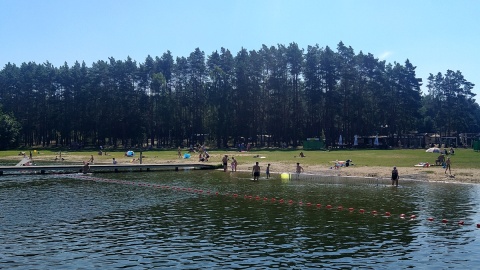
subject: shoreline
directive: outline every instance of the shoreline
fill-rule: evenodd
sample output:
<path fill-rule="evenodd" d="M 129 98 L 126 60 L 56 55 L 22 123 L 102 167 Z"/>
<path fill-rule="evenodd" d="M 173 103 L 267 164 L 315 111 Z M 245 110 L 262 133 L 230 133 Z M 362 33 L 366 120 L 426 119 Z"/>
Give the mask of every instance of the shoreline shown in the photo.
<path fill-rule="evenodd" d="M 456 169 L 452 167 L 452 175 L 445 173 L 445 169 L 439 166 L 423 167 L 397 167 L 401 181 L 403 179 L 436 182 L 461 183 L 480 183 L 480 168 Z M 323 164 L 315 165 L 306 165 L 302 164 L 305 174 L 346 177 L 373 178 L 390 179 L 392 168 L 383 166 L 363 166 L 353 165 L 336 169 Z M 289 162 L 261 160 L 252 159 L 247 163 L 241 159 L 236 170 L 249 172 L 256 161 L 259 161 L 261 168 L 261 174 L 265 174 L 266 164 L 271 163 L 270 170 L 271 174 L 294 173 L 296 164 Z M 199 163 L 196 159 L 185 159 L 181 158 L 163 159 L 159 159 L 145 158 L 143 164 L 167 164 L 176 163 L 180 164 Z M 69 155 L 68 160 L 64 163 L 73 164 L 77 163 L 81 164 L 85 161 L 90 159 L 90 154 L 84 155 Z M 206 164 L 216 165 L 221 163 L 222 154 L 212 154 L 209 160 Z M 55 155 L 35 156 L 34 161 L 49 162 L 54 162 Z M 117 159 L 119 164 L 132 164 L 132 157 L 122 157 Z M 108 163 L 104 156 L 98 159 L 95 155 L 97 161 L 93 164 L 110 164 L 111 156 L 108 156 Z M 21 160 L 22 157 L 16 156 L 9 156 L 1 159 L 10 161 Z M 227 170 L 230 171 L 230 163 Z"/>
<path fill-rule="evenodd" d="M 480 183 L 480 169 L 462 169 L 462 173 L 459 175 L 454 175 L 455 171 L 452 169 L 452 175 L 446 174 L 443 168 L 421 168 L 416 167 L 412 168 L 404 167 L 398 167 L 400 178 L 399 183 L 402 179 L 432 182 L 465 183 Z M 343 167 L 336 169 L 325 168 L 325 166 L 317 165 L 304 165 L 305 174 L 313 175 L 332 176 L 359 178 L 376 178 L 389 180 L 391 177 L 391 172 L 392 168 L 379 166 L 355 166 Z M 286 173 L 295 174 L 295 167 L 289 164 L 271 162 L 271 174 L 277 174 Z M 250 171 L 248 167 L 239 165 L 238 170 L 245 171 Z M 264 172 L 264 167 L 262 167 L 262 175 Z"/>

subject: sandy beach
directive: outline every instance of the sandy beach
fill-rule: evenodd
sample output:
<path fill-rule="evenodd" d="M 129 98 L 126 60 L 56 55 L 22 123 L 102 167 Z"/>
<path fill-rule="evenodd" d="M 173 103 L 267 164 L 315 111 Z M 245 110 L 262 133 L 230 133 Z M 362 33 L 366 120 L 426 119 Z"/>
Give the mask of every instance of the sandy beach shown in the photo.
<path fill-rule="evenodd" d="M 460 169 L 452 168 L 452 175 L 445 173 L 445 169 L 439 166 L 425 167 L 411 167 L 397 167 L 401 179 L 410 179 L 430 181 L 449 182 L 476 183 L 480 183 L 480 169 L 473 168 L 465 169 Z M 335 176 L 368 177 L 383 178 L 390 179 L 392 167 L 370 166 L 357 166 L 357 165 L 335 169 L 325 165 L 302 165 L 306 174 L 313 174 Z M 252 167 L 256 161 L 259 161 L 263 175 L 265 171 L 267 163 L 271 164 L 271 174 L 290 173 L 294 173 L 296 164 L 289 162 L 280 162 L 270 161 L 266 159 L 254 159 L 251 154 L 235 154 L 239 163 L 236 171 L 251 171 Z M 197 158 L 185 159 L 180 158 L 164 159 L 147 156 L 143 161 L 144 164 L 169 164 L 174 163 L 179 164 L 198 163 Z M 84 155 L 71 155 L 65 154 L 64 156 L 69 164 L 73 163 L 77 163 L 81 164 L 91 158 L 89 153 Z M 100 156 L 94 155 L 95 160 L 95 164 L 111 164 L 112 156 Z M 205 163 L 214 165 L 221 164 L 221 159 L 224 155 L 215 153 L 211 155 L 210 160 Z M 53 161 L 56 155 L 42 155 L 40 156 L 35 156 L 35 161 Z M 117 158 L 118 164 L 132 163 L 132 157 L 122 157 Z M 3 158 L 5 160 L 21 160 L 20 156 L 12 156 Z"/>
<path fill-rule="evenodd" d="M 440 167 L 421 168 L 415 167 L 410 168 L 404 167 L 398 167 L 401 182 L 402 179 L 410 179 L 430 181 L 449 182 L 480 183 L 480 169 L 462 169 L 460 174 L 455 174 L 456 170 L 452 170 L 452 175 L 446 174 L 444 169 Z M 390 179 L 392 168 L 388 167 L 366 166 L 354 166 L 344 167 L 337 169 L 330 169 L 330 167 L 315 165 L 307 165 L 303 166 L 305 173 L 334 176 L 368 177 L 369 177 Z M 286 172 L 293 173 L 295 170 L 295 164 L 287 164 L 279 162 L 271 163 L 271 173 L 281 173 Z M 251 170 L 251 166 L 243 165 L 239 165 L 238 170 Z M 261 167 L 263 172 L 266 167 L 266 165 Z"/>
<path fill-rule="evenodd" d="M 480 183 L 480 169 L 458 169 L 452 168 L 452 175 L 445 173 L 445 169 L 440 166 L 432 166 L 427 168 L 421 167 L 397 167 L 401 179 L 410 179 L 430 181 L 449 182 Z M 302 165 L 306 174 L 312 174 L 340 176 L 365 177 L 385 178 L 390 179 L 391 175 L 392 167 L 371 166 L 357 166 L 357 165 L 336 169 L 323 165 Z M 260 159 L 254 159 L 248 154 L 243 158 L 239 158 L 239 164 L 236 170 L 243 171 L 251 171 L 252 167 L 256 161 L 259 161 L 263 173 L 264 173 L 268 162 L 271 164 L 270 170 L 272 174 L 279 173 L 295 173 L 296 163 L 276 162 Z M 209 163 L 216 164 L 220 162 L 222 155 L 212 155 Z M 185 160 L 174 160 L 180 162 L 195 162 L 196 160 L 191 161 Z M 251 159 L 251 163 L 245 163 L 245 158 Z M 235 156 L 243 157 L 243 155 L 236 154 Z"/>

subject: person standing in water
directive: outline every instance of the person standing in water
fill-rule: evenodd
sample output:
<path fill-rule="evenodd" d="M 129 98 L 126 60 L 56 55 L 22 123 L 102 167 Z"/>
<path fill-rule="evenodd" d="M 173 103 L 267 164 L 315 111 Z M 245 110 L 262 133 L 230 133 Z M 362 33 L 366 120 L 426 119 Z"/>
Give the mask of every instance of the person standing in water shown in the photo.
<path fill-rule="evenodd" d="M 89 162 L 84 162 L 83 168 L 82 172 L 84 173 L 82 174 L 86 174 L 90 172 L 90 169 Z"/>
<path fill-rule="evenodd" d="M 255 162 L 257 163 L 253 166 L 252 171 L 253 180 L 256 181 L 258 181 L 259 180 L 260 172 L 261 169 L 258 162 Z"/>
<path fill-rule="evenodd" d="M 223 159 L 222 157 L 222 161 L 224 172 L 228 171 L 227 170 L 228 162 L 228 155 L 224 155 Z"/>
<path fill-rule="evenodd" d="M 234 172 L 236 172 L 237 165 L 238 165 L 237 161 L 233 156 L 232 158 L 231 167 L 231 171 Z"/>
<path fill-rule="evenodd" d="M 300 163 L 297 163 L 296 170 L 296 178 L 299 179 L 299 175 L 303 172 L 304 172 L 304 170 L 302 166 L 300 166 Z"/>
<path fill-rule="evenodd" d="M 300 166 L 300 163 L 297 163 L 296 169 L 296 173 L 299 174 L 303 172 L 304 172 L 304 170 L 302 166 Z"/>
<path fill-rule="evenodd" d="M 394 185 L 398 187 L 398 183 L 399 177 L 398 171 L 396 167 L 393 167 L 391 179 L 392 181 L 392 185 Z"/>

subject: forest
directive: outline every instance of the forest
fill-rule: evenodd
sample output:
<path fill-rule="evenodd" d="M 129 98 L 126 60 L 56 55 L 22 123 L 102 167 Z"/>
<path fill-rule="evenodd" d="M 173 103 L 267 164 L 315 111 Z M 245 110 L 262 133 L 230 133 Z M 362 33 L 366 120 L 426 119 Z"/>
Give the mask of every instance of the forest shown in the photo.
<path fill-rule="evenodd" d="M 80 147 L 91 146 L 168 148 L 199 143 L 218 148 L 233 146 L 241 142 L 264 146 L 299 145 L 307 138 L 321 138 L 328 146 L 334 145 L 341 134 L 347 144 L 352 142 L 354 135 L 367 136 L 381 133 L 393 138 L 407 134 L 432 132 L 455 137 L 462 133 L 480 133 L 480 109 L 474 98 L 473 84 L 465 79 L 460 71 L 433 72 L 425 81 L 417 77 L 414 64 L 407 59 L 402 63 L 389 63 L 380 60 L 370 53 L 355 52 L 353 48 L 340 42 L 335 50 L 317 45 L 304 49 L 295 44 L 271 46 L 262 45 L 258 50 L 242 49 L 234 55 L 224 47 L 207 55 L 198 48 L 185 57 L 173 57 L 170 51 L 154 57 L 148 55 L 141 64 L 129 57 L 125 60 L 117 60 L 111 57 L 107 61 L 99 60 L 89 66 L 84 62 L 56 67 L 47 61 L 41 64 L 30 62 L 18 66 L 8 62 L 0 72 L 0 148 L 44 146 L 42 147 Z M 421 92 L 421 84 L 427 91 Z"/>

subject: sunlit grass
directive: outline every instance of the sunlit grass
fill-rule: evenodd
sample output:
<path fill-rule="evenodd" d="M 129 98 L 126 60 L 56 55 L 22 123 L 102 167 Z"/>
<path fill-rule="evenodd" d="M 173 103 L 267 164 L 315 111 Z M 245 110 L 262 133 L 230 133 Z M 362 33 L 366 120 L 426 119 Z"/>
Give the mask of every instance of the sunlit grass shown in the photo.
<path fill-rule="evenodd" d="M 336 160 L 344 160 L 351 159 L 356 166 L 387 166 L 410 167 L 421 162 L 428 162 L 434 165 L 439 153 L 427 153 L 422 149 L 369 150 L 346 150 L 324 151 L 301 150 L 277 150 L 262 149 L 239 153 L 235 151 L 213 150 L 209 152 L 212 157 L 210 161 L 212 163 L 220 162 L 220 158 L 225 154 L 232 156 L 236 156 L 241 163 L 260 161 L 263 163 L 267 162 L 300 163 L 306 165 L 317 165 L 332 166 Z M 450 156 L 452 161 L 452 167 L 457 168 L 480 168 L 480 152 L 476 152 L 471 149 L 456 149 L 455 155 Z M 99 156 L 98 151 L 88 150 L 83 151 L 62 151 L 62 156 L 67 160 L 71 157 L 81 158 L 87 160 L 92 154 L 97 162 L 109 162 L 113 158 L 121 159 L 124 158 L 124 151 L 108 151 L 106 155 Z M 173 149 L 171 150 L 157 150 L 143 151 L 143 156 L 145 156 L 145 162 L 155 159 L 157 161 L 173 161 L 178 159 L 177 150 Z M 24 151 L 28 157 L 30 150 L 9 150 L 7 151 L 0 151 L 0 158 L 16 160 L 19 153 Z M 37 153 L 32 150 L 33 157 L 47 157 L 52 159 L 59 155 L 59 150 L 51 150 L 39 149 Z M 257 155 L 268 157 L 264 160 L 258 160 L 252 157 Z M 301 151 L 303 151 L 306 157 L 302 158 L 298 157 Z M 192 162 L 197 159 L 197 154 L 192 154 Z M 139 158 L 139 153 L 137 150 L 135 158 Z M 183 148 L 182 154 L 188 152 Z"/>

